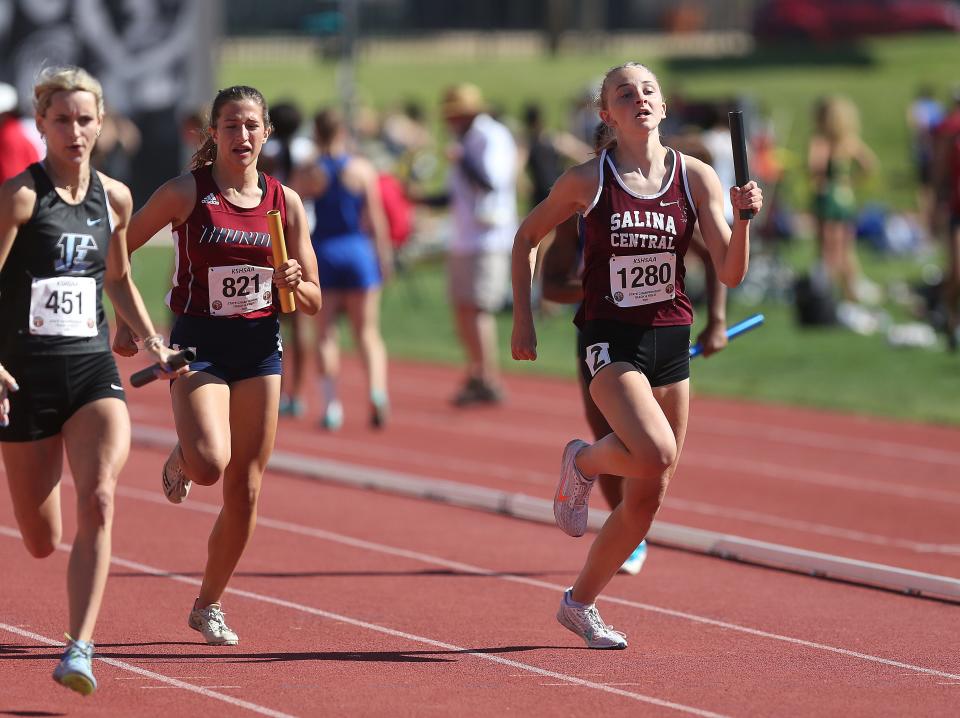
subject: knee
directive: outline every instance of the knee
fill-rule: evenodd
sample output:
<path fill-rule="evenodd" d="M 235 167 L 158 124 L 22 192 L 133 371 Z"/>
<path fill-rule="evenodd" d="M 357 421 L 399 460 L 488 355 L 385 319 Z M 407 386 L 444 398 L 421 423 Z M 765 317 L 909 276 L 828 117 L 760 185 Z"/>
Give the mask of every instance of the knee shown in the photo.
<path fill-rule="evenodd" d="M 39 535 L 33 535 L 23 534 L 23 543 L 28 552 L 33 558 L 42 559 L 51 555 L 56 549 L 61 537 L 57 533 L 50 532 Z"/>
<path fill-rule="evenodd" d="M 199 485 L 208 486 L 215 484 L 223 473 L 229 463 L 230 457 L 229 451 L 221 451 L 201 447 L 191 455 L 187 462 L 188 469 L 187 473 L 189 478 Z"/>
<path fill-rule="evenodd" d="M 671 473 L 678 456 L 678 450 L 676 441 L 672 435 L 656 439 L 641 451 L 631 452 L 634 458 L 634 476 L 646 479 L 657 477 L 662 477 Z"/>
<path fill-rule="evenodd" d="M 98 528 L 109 526 L 112 521 L 114 509 L 114 495 L 112 489 L 104 486 L 98 486 L 95 490 L 85 495 L 78 495 L 78 518 L 81 525 Z"/>

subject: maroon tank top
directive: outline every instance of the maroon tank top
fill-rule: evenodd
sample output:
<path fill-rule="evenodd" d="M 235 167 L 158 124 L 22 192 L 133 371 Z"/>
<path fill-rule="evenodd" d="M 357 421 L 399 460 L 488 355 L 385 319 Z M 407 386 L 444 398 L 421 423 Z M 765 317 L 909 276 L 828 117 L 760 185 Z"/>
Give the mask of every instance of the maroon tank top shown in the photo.
<path fill-rule="evenodd" d="M 260 174 L 261 203 L 254 208 L 243 208 L 232 204 L 222 195 L 213 178 L 211 164 L 192 171 L 196 185 L 196 205 L 185 222 L 173 228 L 175 251 L 174 285 L 167 297 L 167 304 L 174 313 L 198 316 L 217 316 L 251 319 L 270 316 L 279 310 L 271 278 L 273 271 L 269 261 L 272 256 L 271 241 L 266 216 L 267 210 L 280 210 L 282 223 L 286 225 L 284 193 L 280 182 L 266 174 Z"/>
<path fill-rule="evenodd" d="M 612 320 L 643 326 L 680 326 L 693 324 L 693 311 L 691 302 L 684 292 L 685 265 L 684 260 L 696 222 L 696 214 L 688 186 L 683 155 L 670 148 L 673 158 L 671 175 L 663 190 L 654 195 L 639 195 L 627 188 L 606 149 L 600 156 L 600 181 L 595 201 L 584 213 L 583 301 L 575 319 L 577 327 L 590 320 Z"/>

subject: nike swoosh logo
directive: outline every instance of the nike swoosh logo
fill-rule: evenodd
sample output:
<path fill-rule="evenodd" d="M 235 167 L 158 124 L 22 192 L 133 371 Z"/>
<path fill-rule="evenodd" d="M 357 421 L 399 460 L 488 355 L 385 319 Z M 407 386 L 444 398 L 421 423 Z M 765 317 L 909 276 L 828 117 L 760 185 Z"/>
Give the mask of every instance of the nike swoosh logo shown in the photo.
<path fill-rule="evenodd" d="M 661 207 L 664 207 L 672 205 L 678 205 L 678 201 L 674 201 L 668 202 L 660 201 L 660 203 L 659 203 Z"/>
<path fill-rule="evenodd" d="M 118 385 L 111 383 L 110 388 L 116 391 L 121 391 L 123 390 L 122 386 L 118 386 Z"/>
<path fill-rule="evenodd" d="M 93 219 L 87 218 L 86 221 L 88 226 L 93 226 L 98 225 L 101 221 L 102 223 L 103 218 L 101 217 L 102 218 Z"/>
<path fill-rule="evenodd" d="M 557 495 L 557 501 L 564 503 L 569 499 L 569 495 L 565 495 L 564 491 L 566 487 L 566 481 L 558 488 Z"/>

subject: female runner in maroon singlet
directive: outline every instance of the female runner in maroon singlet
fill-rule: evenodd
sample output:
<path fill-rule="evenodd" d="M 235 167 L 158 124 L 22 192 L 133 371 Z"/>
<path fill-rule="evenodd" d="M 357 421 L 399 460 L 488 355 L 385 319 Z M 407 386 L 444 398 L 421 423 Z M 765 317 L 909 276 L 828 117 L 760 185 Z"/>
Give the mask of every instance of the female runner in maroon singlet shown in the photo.
<path fill-rule="evenodd" d="M 598 99 L 600 119 L 612 130 L 614 141 L 598 157 L 569 170 L 557 180 L 549 196 L 532 210 L 517 231 L 513 254 L 514 320 L 511 351 L 515 360 L 536 360 L 536 337 L 530 299 L 532 257 L 538 243 L 552 229 L 575 212 L 584 215 L 584 300 L 575 320 L 581 332 L 581 366 L 595 402 L 614 432 L 591 444 L 573 439 L 563 451 L 560 480 L 553 503 L 557 523 L 568 535 L 581 536 L 586 530 L 589 492 L 598 474 L 625 476 L 622 502 L 614 509 L 590 549 L 586 563 L 573 586 L 564 593 L 557 616 L 560 623 L 583 638 L 590 648 L 626 648 L 626 637 L 601 620 L 594 602 L 630 553 L 647 534 L 679 459 L 687 426 L 689 395 L 689 335 L 694 313 L 684 291 L 684 256 L 697 221 L 720 281 L 734 287 L 746 276 L 749 250 L 749 221 L 736 218 L 732 233 L 724 218 L 722 189 L 716 172 L 707 164 L 661 145 L 658 126 L 668 111 L 656 75 L 636 62 L 611 69 L 604 78 Z M 729 189 L 733 208 L 760 210 L 763 195 L 754 181 L 742 187 Z"/>
<path fill-rule="evenodd" d="M 209 540 L 207 562 L 199 594 L 188 617 L 189 627 L 202 633 L 208 645 L 235 645 L 240 639 L 226 623 L 219 601 L 253 532 L 262 477 L 274 444 L 280 397 L 281 353 L 276 286 L 292 290 L 298 309 L 314 315 L 321 303 L 315 256 L 311 247 L 303 205 L 297 193 L 257 170 L 257 157 L 271 129 L 267 104 L 260 92 L 246 85 L 221 89 L 213 102 L 207 140 L 194 157 L 192 171 L 164 183 L 130 222 L 128 247 L 132 253 L 168 224 L 172 225 L 176 243 L 174 285 L 166 300 L 176 316 L 170 344 L 194 348 L 197 356 L 188 373 L 170 385 L 178 441 L 162 470 L 164 494 L 172 503 L 181 503 L 193 484 L 212 485 L 223 475 L 223 507 Z M 271 266 L 271 244 L 266 214 L 271 209 L 281 213 L 290 259 L 276 268 Z M 123 355 L 137 351 L 129 332 L 119 327 L 114 349 Z"/>

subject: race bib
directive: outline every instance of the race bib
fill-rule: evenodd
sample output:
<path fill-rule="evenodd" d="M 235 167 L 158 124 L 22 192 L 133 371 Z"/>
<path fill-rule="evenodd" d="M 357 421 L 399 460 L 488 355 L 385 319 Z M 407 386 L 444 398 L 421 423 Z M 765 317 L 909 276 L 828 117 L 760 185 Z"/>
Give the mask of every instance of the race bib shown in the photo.
<path fill-rule="evenodd" d="M 627 256 L 612 256 L 610 262 L 610 274 L 611 298 L 618 307 L 633 307 L 675 299 L 675 280 L 676 254 L 669 252 L 660 252 L 651 254 Z"/>
<path fill-rule="evenodd" d="M 208 273 L 209 308 L 211 316 L 224 316 L 242 314 L 268 307 L 272 304 L 272 276 L 273 272 L 272 268 L 247 265 L 236 265 L 223 267 L 210 267 Z"/>
<path fill-rule="evenodd" d="M 92 277 L 77 277 L 61 276 L 32 280 L 29 316 L 29 332 L 33 335 L 76 337 L 93 337 L 98 335 L 96 316 L 96 280 Z"/>

